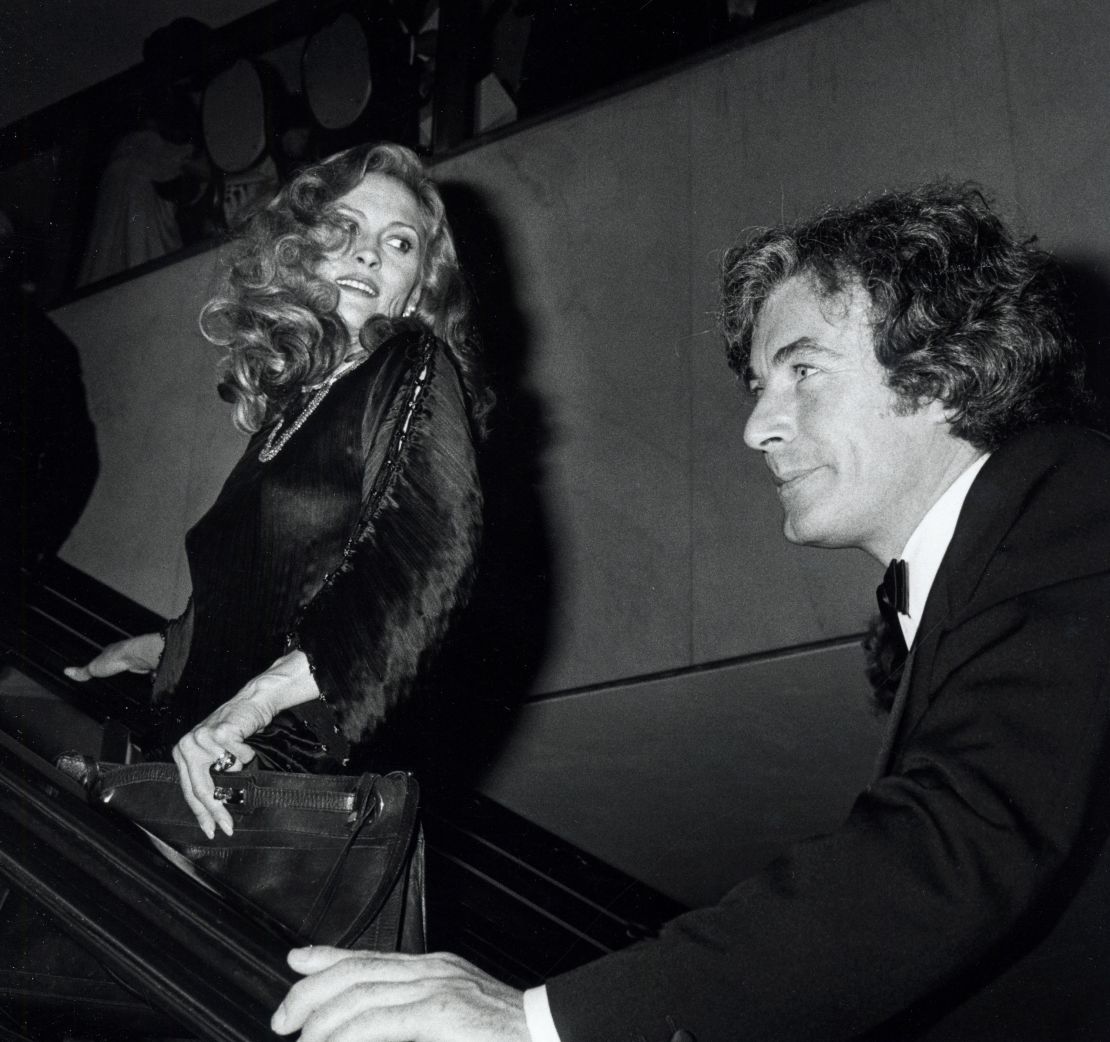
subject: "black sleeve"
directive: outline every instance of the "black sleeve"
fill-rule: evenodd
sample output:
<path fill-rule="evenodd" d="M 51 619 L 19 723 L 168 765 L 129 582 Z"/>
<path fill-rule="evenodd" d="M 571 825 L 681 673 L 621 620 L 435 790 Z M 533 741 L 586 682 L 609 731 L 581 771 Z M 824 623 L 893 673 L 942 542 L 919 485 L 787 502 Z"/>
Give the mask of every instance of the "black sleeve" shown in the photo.
<path fill-rule="evenodd" d="M 441 344 L 426 336 L 417 350 L 410 351 L 385 414 L 367 418 L 364 431 L 364 498 L 361 522 L 347 546 L 343 562 L 304 610 L 290 638 L 307 656 L 323 698 L 334 709 L 341 732 L 352 742 L 366 738 L 409 692 L 426 658 L 435 652 L 456 609 L 465 601 L 472 581 L 481 530 L 482 499 L 470 426 L 460 381 Z"/>
<path fill-rule="evenodd" d="M 153 677 L 153 702 L 163 704 L 167 702 L 178 683 L 185 666 L 191 646 L 193 625 L 193 601 L 191 595 L 185 609 L 180 616 L 167 622 L 163 631 L 164 645 L 161 656 Z"/>

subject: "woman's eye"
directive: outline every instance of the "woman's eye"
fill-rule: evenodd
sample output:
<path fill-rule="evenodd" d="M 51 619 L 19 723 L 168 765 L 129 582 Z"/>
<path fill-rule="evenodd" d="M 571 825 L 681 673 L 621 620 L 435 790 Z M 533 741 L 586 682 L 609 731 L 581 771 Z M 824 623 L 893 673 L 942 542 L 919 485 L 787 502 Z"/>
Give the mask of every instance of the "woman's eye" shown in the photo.
<path fill-rule="evenodd" d="M 386 240 L 388 244 L 402 253 L 406 254 L 410 252 L 414 249 L 414 245 L 410 239 L 402 236 L 393 236 Z"/>

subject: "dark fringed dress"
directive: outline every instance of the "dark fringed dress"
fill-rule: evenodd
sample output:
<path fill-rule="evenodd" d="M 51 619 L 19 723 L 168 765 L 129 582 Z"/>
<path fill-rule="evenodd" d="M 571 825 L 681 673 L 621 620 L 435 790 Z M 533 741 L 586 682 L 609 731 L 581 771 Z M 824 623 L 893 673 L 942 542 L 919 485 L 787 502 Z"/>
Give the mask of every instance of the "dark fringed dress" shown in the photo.
<path fill-rule="evenodd" d="M 348 769 L 352 747 L 366 741 L 412 690 L 470 588 L 480 536 L 482 502 L 470 425 L 459 377 L 443 345 L 427 332 L 408 327 L 386 340 L 362 363 L 339 378 L 268 462 L 260 459 L 273 428 L 256 433 L 208 513 L 188 533 L 186 544 L 193 589 L 188 608 L 167 630 L 165 651 L 155 678 L 155 701 L 164 714 L 160 746 L 152 755 L 165 758 L 177 739 L 283 654 L 298 647 L 307 655 L 322 698 L 282 713 L 250 740 L 262 768 L 335 773 Z M 312 396 L 288 412 L 281 435 L 290 434 Z"/>

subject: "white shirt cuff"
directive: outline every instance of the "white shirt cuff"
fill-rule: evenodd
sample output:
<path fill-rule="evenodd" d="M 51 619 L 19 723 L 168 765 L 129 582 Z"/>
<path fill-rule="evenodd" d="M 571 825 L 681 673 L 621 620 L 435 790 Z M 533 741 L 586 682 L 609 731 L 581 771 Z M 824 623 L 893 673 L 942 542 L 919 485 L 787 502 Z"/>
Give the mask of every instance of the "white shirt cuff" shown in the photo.
<path fill-rule="evenodd" d="M 523 998 L 525 1016 L 531 1042 L 561 1042 L 551 1014 L 545 985 L 525 990 Z"/>

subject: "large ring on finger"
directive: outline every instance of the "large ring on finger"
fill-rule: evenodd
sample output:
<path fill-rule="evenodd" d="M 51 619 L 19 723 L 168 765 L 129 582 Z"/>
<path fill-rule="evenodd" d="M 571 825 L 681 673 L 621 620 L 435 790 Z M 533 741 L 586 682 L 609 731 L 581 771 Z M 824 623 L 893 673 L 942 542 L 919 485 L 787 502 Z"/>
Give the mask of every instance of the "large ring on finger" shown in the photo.
<path fill-rule="evenodd" d="M 235 765 L 237 761 L 237 757 L 231 751 L 225 751 L 212 763 L 212 770 L 219 772 L 225 772 Z"/>

